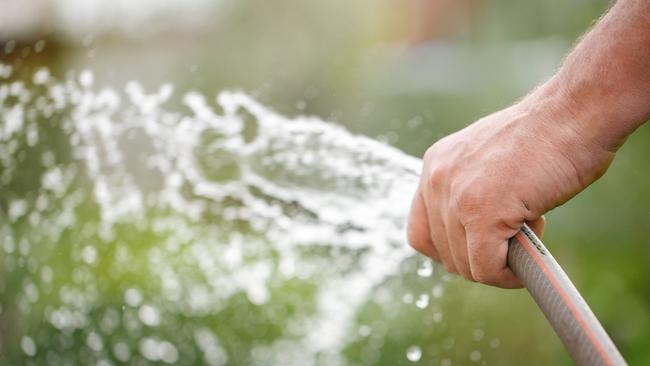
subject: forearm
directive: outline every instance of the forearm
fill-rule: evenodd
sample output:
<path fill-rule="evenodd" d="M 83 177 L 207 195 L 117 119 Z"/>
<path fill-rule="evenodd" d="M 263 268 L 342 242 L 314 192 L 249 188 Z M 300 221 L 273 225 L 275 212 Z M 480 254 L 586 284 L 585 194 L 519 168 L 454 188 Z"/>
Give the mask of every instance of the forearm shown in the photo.
<path fill-rule="evenodd" d="M 568 56 L 556 75 L 525 99 L 523 103 L 529 103 L 531 108 L 545 111 L 560 119 L 557 123 L 567 123 L 585 139 L 609 151 L 615 151 L 634 130 L 650 118 L 650 1 L 642 0 L 619 0 L 610 10 L 578 44 Z"/>

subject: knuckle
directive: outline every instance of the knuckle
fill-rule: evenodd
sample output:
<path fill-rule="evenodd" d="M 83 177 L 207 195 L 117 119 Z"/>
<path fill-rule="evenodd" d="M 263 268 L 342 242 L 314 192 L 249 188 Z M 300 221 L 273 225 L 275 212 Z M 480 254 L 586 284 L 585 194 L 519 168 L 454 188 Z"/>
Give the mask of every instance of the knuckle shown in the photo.
<path fill-rule="evenodd" d="M 464 278 L 468 281 L 472 282 L 476 282 L 476 281 L 472 275 L 472 274 L 468 272 L 464 272 L 463 275 Z"/>
<path fill-rule="evenodd" d="M 461 212 L 470 211 L 474 209 L 478 206 L 479 196 L 472 191 L 467 190 L 459 193 L 457 200 L 457 204 L 458 208 Z"/>
<path fill-rule="evenodd" d="M 427 161 L 433 159 L 435 159 L 435 157 L 437 149 L 437 144 L 433 144 L 428 148 L 427 149 L 423 155 L 423 160 Z"/>
<path fill-rule="evenodd" d="M 470 266 L 470 270 L 472 278 L 477 282 L 485 284 L 494 284 L 497 279 L 497 274 L 493 273 L 490 268 L 486 268 L 484 260 L 482 262 L 480 255 L 477 253 L 476 248 L 470 248 L 469 256 L 474 258 L 473 264 Z"/>
<path fill-rule="evenodd" d="M 421 248 L 428 244 L 428 239 L 423 237 L 415 228 L 413 224 L 409 224 L 407 230 L 407 240 L 410 246 L 416 249 Z"/>
<path fill-rule="evenodd" d="M 426 167 L 426 172 L 425 176 L 428 184 L 431 188 L 436 188 L 442 186 L 445 182 L 448 176 L 448 168 L 441 157 L 442 155 L 439 153 L 438 142 L 427 149 L 423 157 Z"/>
<path fill-rule="evenodd" d="M 498 272 L 496 273 L 491 271 L 483 270 L 478 270 L 472 269 L 472 275 L 476 282 L 488 285 L 495 286 L 499 286 L 504 283 L 504 279 Z"/>
<path fill-rule="evenodd" d="M 450 264 L 446 262 L 443 263 L 443 264 L 446 271 L 449 273 L 458 275 L 459 273 L 455 266 Z"/>
<path fill-rule="evenodd" d="M 489 270 L 481 262 L 479 253 L 477 253 L 476 248 L 469 247 L 469 255 L 474 258 L 473 264 L 470 268 L 470 272 L 472 273 L 472 276 L 476 282 L 487 284 L 492 280 L 492 275 Z"/>
<path fill-rule="evenodd" d="M 432 168 L 428 175 L 428 178 L 430 187 L 435 188 L 441 186 L 444 182 L 446 174 L 446 173 L 443 168 L 437 167 L 433 167 L 435 168 Z"/>
<path fill-rule="evenodd" d="M 473 270 L 472 273 L 473 278 L 478 282 L 485 284 L 490 284 L 488 285 L 494 284 L 495 279 L 494 276 L 487 272 L 479 270 Z"/>
<path fill-rule="evenodd" d="M 463 191 L 457 195 L 455 200 L 456 210 L 461 221 L 464 224 L 472 217 L 476 215 L 480 208 L 481 202 L 481 196 L 473 191 Z"/>

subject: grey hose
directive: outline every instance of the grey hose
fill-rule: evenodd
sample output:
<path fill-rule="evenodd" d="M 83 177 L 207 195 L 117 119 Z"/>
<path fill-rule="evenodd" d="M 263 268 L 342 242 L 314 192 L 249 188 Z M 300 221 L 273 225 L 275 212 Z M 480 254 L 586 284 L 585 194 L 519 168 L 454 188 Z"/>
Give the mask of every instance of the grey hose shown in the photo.
<path fill-rule="evenodd" d="M 578 366 L 590 366 L 599 365 L 612 366 L 627 365 L 620 353 L 580 294 L 562 269 L 539 239 L 528 226 L 524 225 L 520 232 L 510 240 L 508 254 L 508 264 L 513 271 L 521 280 L 555 331 Z"/>

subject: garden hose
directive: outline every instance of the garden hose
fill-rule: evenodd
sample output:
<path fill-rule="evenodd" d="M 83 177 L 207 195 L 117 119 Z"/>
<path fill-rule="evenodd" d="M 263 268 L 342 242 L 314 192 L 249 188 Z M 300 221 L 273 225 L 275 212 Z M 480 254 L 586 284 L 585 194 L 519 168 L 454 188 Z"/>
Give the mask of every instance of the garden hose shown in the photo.
<path fill-rule="evenodd" d="M 527 289 L 578 366 L 592 366 L 597 365 L 612 366 L 627 365 L 620 353 L 587 304 L 568 277 L 541 241 L 528 226 L 524 225 L 519 233 L 509 241 L 508 264 Z"/>

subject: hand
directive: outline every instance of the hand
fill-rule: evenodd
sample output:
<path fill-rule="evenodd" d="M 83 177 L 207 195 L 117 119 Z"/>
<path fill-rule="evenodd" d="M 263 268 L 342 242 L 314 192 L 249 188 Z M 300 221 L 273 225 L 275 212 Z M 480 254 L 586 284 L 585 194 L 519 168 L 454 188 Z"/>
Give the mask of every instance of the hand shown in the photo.
<path fill-rule="evenodd" d="M 568 112 L 569 108 L 549 107 L 533 100 L 528 100 L 484 118 L 462 130 L 446 137 L 432 145 L 425 153 L 420 183 L 412 204 L 408 227 L 408 238 L 411 245 L 420 252 L 443 264 L 448 272 L 459 274 L 469 280 L 506 288 L 521 288 L 521 283 L 507 266 L 508 239 L 514 236 L 526 221 L 540 237 L 544 228 L 544 213 L 572 198 L 603 174 L 613 158 L 614 153 L 591 141 L 587 130 L 583 134 L 580 129 L 588 124 L 573 120 L 577 115 Z"/>

